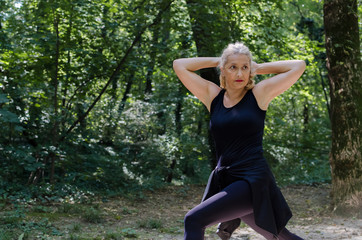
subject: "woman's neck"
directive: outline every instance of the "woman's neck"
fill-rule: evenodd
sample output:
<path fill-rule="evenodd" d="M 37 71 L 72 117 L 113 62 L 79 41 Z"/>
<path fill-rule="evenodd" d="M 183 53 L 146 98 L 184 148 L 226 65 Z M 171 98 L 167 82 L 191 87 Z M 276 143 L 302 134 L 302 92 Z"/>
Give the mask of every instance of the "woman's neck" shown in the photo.
<path fill-rule="evenodd" d="M 233 101 L 237 101 L 243 98 L 247 91 L 244 87 L 243 89 L 239 90 L 241 89 L 227 89 L 225 93 L 225 94 L 228 99 L 229 100 L 233 102 Z"/>

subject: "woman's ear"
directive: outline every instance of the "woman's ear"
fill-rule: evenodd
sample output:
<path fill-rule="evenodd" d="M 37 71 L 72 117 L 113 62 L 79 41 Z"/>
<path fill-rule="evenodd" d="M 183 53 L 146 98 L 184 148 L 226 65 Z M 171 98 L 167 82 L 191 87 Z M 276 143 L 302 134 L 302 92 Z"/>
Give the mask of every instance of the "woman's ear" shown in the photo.
<path fill-rule="evenodd" d="M 220 67 L 220 75 L 222 75 L 223 77 L 224 73 L 224 67 Z"/>

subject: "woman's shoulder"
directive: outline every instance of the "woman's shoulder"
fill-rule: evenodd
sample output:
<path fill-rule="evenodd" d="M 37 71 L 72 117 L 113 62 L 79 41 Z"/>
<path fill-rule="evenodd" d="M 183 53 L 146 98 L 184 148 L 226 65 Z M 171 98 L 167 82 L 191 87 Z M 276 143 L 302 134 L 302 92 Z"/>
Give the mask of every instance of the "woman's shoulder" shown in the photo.
<path fill-rule="evenodd" d="M 266 111 L 268 107 L 269 104 L 264 97 L 264 94 L 262 86 L 259 83 L 255 85 L 250 91 L 253 95 L 258 105 L 261 110 Z"/>
<path fill-rule="evenodd" d="M 216 97 L 223 91 L 224 91 L 226 90 L 222 88 L 215 84 L 214 84 L 210 86 L 209 89 L 209 95 L 211 100 L 212 98 L 212 100 Z"/>
<path fill-rule="evenodd" d="M 221 88 L 215 84 L 214 86 L 209 87 L 209 99 L 210 105 L 208 109 L 209 109 L 210 112 L 211 110 L 211 108 L 212 104 L 217 97 L 222 93 L 224 89 Z"/>
<path fill-rule="evenodd" d="M 223 96 L 223 94 L 224 94 L 226 90 L 222 88 L 218 88 L 220 89 L 216 89 L 211 93 L 210 94 L 210 98 L 212 99 L 211 102 L 213 102 L 213 101 L 221 96 Z"/>
<path fill-rule="evenodd" d="M 225 92 L 225 89 L 221 88 L 218 89 L 217 89 L 212 93 L 210 93 L 210 95 L 211 101 L 209 111 L 211 115 L 213 108 L 214 110 L 214 106 L 218 103 L 216 102 L 219 102 Z"/>

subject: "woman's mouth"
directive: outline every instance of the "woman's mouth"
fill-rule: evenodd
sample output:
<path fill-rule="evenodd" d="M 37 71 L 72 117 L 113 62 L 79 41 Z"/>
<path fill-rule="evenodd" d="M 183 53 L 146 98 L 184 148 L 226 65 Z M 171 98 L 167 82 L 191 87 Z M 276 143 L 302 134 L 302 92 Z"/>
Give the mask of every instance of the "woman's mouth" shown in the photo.
<path fill-rule="evenodd" d="M 238 82 L 243 82 L 245 80 L 240 79 L 238 79 L 234 81 Z"/>

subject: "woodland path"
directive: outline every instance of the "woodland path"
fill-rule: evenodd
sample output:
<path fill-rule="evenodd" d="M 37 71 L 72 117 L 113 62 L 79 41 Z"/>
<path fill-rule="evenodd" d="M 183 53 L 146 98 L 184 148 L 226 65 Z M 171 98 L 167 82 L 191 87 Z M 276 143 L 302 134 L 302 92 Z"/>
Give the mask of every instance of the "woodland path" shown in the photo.
<path fill-rule="evenodd" d="M 183 240 L 183 218 L 187 211 L 197 204 L 200 200 L 202 196 L 204 186 L 173 186 L 151 192 L 145 194 L 143 199 L 133 201 L 119 200 L 119 205 L 127 215 L 121 218 L 121 221 L 115 224 L 122 228 L 127 227 L 136 229 L 139 234 L 137 239 L 168 239 Z M 305 239 L 314 240 L 328 239 L 333 240 L 342 240 L 347 239 L 362 240 L 362 220 L 355 217 L 345 217 L 335 216 L 330 209 L 330 199 L 329 195 L 330 189 L 330 184 L 322 184 L 314 186 L 300 185 L 286 187 L 281 189 L 293 212 L 293 217 L 288 225 L 288 229 Z M 260 240 L 265 239 L 243 224 L 235 232 L 231 240 Z M 206 239 L 213 240 L 219 239 L 215 233 L 216 226 L 206 229 Z M 152 229 L 146 226 L 150 219 L 159 219 L 162 226 L 158 227 Z M 117 201 L 110 201 L 110 207 Z"/>

